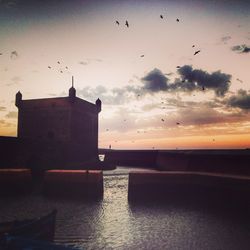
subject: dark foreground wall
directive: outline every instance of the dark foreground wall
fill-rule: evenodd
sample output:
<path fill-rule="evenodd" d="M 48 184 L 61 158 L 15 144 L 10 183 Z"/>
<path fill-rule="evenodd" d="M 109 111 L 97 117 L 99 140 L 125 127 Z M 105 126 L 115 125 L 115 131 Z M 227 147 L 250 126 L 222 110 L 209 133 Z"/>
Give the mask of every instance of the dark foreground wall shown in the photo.
<path fill-rule="evenodd" d="M 249 203 L 250 185 L 250 177 L 221 174 L 206 173 L 179 171 L 143 171 L 134 171 L 129 173 L 129 177 L 128 196 L 129 200 L 135 200 L 160 199 L 171 200 L 173 199 L 181 201 L 186 200 L 204 201 L 209 200 L 219 201 L 224 199 L 238 201 L 244 201 Z"/>
<path fill-rule="evenodd" d="M 43 176 L 40 178 L 34 178 L 34 177 L 29 169 L 0 169 L 0 195 L 19 195 L 35 193 L 40 194 L 44 194 L 50 196 L 56 197 L 61 196 L 59 197 L 76 198 L 89 198 L 98 199 L 102 197 L 103 193 L 103 175 L 102 171 L 70 170 L 53 170 L 45 171 Z"/>

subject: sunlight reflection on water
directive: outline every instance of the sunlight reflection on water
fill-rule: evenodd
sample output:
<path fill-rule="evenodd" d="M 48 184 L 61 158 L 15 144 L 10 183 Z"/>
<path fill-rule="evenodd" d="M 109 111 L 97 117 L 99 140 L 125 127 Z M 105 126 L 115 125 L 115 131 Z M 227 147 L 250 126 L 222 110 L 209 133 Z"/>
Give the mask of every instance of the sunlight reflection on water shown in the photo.
<path fill-rule="evenodd" d="M 12 220 L 13 216 L 18 219 L 44 214 L 54 208 L 58 208 L 58 212 L 55 241 L 60 243 L 85 249 L 249 249 L 250 238 L 249 217 L 243 217 L 227 212 L 220 213 L 203 210 L 179 207 L 169 204 L 152 203 L 138 204 L 130 204 L 127 199 L 128 181 L 128 176 L 125 170 L 121 170 L 116 176 L 116 171 L 104 176 L 104 195 L 103 200 L 98 201 L 51 199 L 41 196 L 28 196 L 16 198 L 1 198 L 0 217 L 0 221 L 8 220 Z"/>

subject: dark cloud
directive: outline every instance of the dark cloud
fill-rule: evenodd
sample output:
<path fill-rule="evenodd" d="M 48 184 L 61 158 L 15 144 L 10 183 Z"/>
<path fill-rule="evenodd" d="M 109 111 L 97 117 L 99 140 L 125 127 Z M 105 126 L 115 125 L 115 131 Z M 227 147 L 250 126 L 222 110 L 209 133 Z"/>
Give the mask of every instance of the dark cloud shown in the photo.
<path fill-rule="evenodd" d="M 0 106 L 0 111 L 5 111 L 6 109 L 6 107 Z"/>
<path fill-rule="evenodd" d="M 249 46 L 245 44 L 241 45 L 236 45 L 231 48 L 233 52 L 234 51 L 241 53 L 249 53 L 250 51 L 250 46 Z"/>
<path fill-rule="evenodd" d="M 218 96 L 224 96 L 225 94 L 228 90 L 230 85 L 231 75 L 223 73 L 220 71 L 212 72 L 211 74 L 207 72 L 200 69 L 193 69 L 191 65 L 185 65 L 178 69 L 178 72 L 182 80 L 181 85 L 180 83 L 176 84 L 175 85 L 184 89 L 191 91 L 198 89 L 202 89 L 202 88 L 214 90 L 215 94 Z"/>
<path fill-rule="evenodd" d="M 238 91 L 237 94 L 232 96 L 228 99 L 227 104 L 232 107 L 239 108 L 245 110 L 250 110 L 250 94 L 247 93 L 247 91 L 241 89 L 241 90 Z"/>
<path fill-rule="evenodd" d="M 190 93 L 193 91 L 203 91 L 203 87 L 206 90 L 213 90 L 217 96 L 221 97 L 228 91 L 230 83 L 231 75 L 223 73 L 219 71 L 211 73 L 198 69 L 194 69 L 189 65 L 184 65 L 178 69 L 179 78 L 175 79 L 173 83 L 169 82 L 169 79 L 165 76 L 163 72 L 156 68 L 148 73 L 146 76 L 140 79 L 144 85 L 135 85 L 131 84 L 126 86 L 109 89 L 101 85 L 93 88 L 87 87 L 77 90 L 79 96 L 90 100 L 93 102 L 98 98 L 100 98 L 104 104 L 113 105 L 120 105 L 126 103 L 128 100 L 141 98 L 147 94 L 153 95 L 153 94 L 161 92 L 171 93 L 176 92 L 183 92 Z"/>
<path fill-rule="evenodd" d="M 164 91 L 178 91 L 191 92 L 197 90 L 201 90 L 206 89 L 213 90 L 217 96 L 223 96 L 228 91 L 230 83 L 231 75 L 223 73 L 219 71 L 214 72 L 210 74 L 207 72 L 200 69 L 193 69 L 191 65 L 185 65 L 177 69 L 177 73 L 179 74 L 180 78 L 175 79 L 174 83 L 169 83 L 169 79 L 158 69 L 155 69 L 149 72 L 146 76 L 141 79 L 144 85 L 142 88 L 143 92 L 153 94 L 157 92 Z"/>
<path fill-rule="evenodd" d="M 20 1 L 16 0 L 0 0 L 0 7 L 9 8 L 15 7 L 18 3 Z"/>
<path fill-rule="evenodd" d="M 143 89 L 144 89 L 148 92 L 153 92 L 153 93 L 161 91 L 166 91 L 168 88 L 167 84 L 168 80 L 168 78 L 158 69 L 156 68 L 151 71 L 144 77 L 140 80 L 142 80 L 144 84 Z"/>

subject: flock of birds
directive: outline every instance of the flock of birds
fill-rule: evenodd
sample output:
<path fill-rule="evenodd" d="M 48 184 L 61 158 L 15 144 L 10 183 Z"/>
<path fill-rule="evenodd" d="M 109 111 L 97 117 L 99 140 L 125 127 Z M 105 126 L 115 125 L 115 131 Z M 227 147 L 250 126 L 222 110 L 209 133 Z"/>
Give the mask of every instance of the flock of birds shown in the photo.
<path fill-rule="evenodd" d="M 59 71 L 60 73 L 64 73 L 66 69 L 68 72 L 69 68 L 68 66 L 62 66 L 64 67 L 60 67 Z M 59 65 L 62 65 L 60 61 L 57 61 L 58 66 Z M 48 69 L 53 69 L 52 66 L 51 67 L 49 64 Z"/>
<path fill-rule="evenodd" d="M 19 55 L 18 55 L 17 51 L 12 51 L 10 54 L 10 58 L 12 59 L 16 59 Z M 60 73 L 64 73 L 65 71 L 69 70 L 68 66 L 63 66 L 64 67 L 60 67 L 59 71 Z M 131 27 L 127 19 L 125 22 L 125 26 L 128 28 Z M 193 55 L 195 56 L 201 52 L 201 50 L 196 50 Z M 53 67 L 49 65 L 46 67 L 51 70 L 57 67 Z M 115 24 L 119 26 L 120 25 L 120 21 L 116 20 L 115 23 Z M 137 133 L 145 133 L 148 131 L 141 131 L 137 130 Z M 180 19 L 178 18 L 176 18 L 176 22 L 180 23 Z M 181 125 L 181 123 L 180 122 L 176 122 L 176 126 Z M 57 64 L 62 66 L 62 65 L 60 61 L 57 61 Z M 164 19 L 164 17 L 161 13 L 160 18 L 160 19 Z M 242 83 L 242 79 L 241 81 L 238 77 L 236 80 Z M 142 58 L 146 56 L 143 53 L 140 57 Z M 161 121 L 164 122 L 165 122 L 165 119 L 161 118 Z M 175 67 L 178 69 L 179 69 L 182 67 L 180 66 Z M 205 89 L 204 85 L 202 88 L 203 92 Z M 195 45 L 192 45 L 192 48 L 195 48 Z M 4 55 L 2 54 L 4 53 L 0 53 L 0 56 Z M 126 122 L 126 119 L 122 120 L 125 122 Z M 109 131 L 108 127 L 106 130 L 107 131 Z M 185 80 L 182 80 L 182 82 L 185 82 Z M 140 94 L 137 95 L 140 96 Z M 212 140 L 215 141 L 215 139 Z M 114 141 L 117 142 L 117 140 Z M 134 143 L 134 141 L 131 142 Z M 152 147 L 153 149 L 155 148 L 153 147 Z M 111 149 L 111 144 L 110 147 Z M 163 108 L 165 108 L 164 106 Z"/>
<path fill-rule="evenodd" d="M 195 50 L 193 55 L 195 56 L 201 52 L 201 50 L 199 49 L 197 50 Z M 128 29 L 130 26 L 130 25 L 128 21 L 128 20 L 125 21 L 125 25 Z M 116 20 L 115 23 L 115 24 L 119 26 L 121 24 L 120 21 Z M 176 122 L 177 127 L 178 126 L 182 124 L 180 122 Z M 142 58 L 146 56 L 143 53 L 140 57 Z M 160 18 L 163 19 L 164 19 L 164 17 L 161 13 Z M 176 22 L 180 22 L 180 19 L 178 18 L 177 17 Z M 160 119 L 162 120 L 160 121 L 165 122 L 165 119 L 163 118 Z M 182 67 L 180 66 L 175 67 L 178 69 L 179 69 Z M 205 89 L 205 88 L 203 85 L 202 88 L 203 92 Z M 192 44 L 192 48 L 194 48 L 197 46 L 193 45 Z M 145 133 L 148 131 L 143 131 L 143 133 Z M 138 133 L 140 133 L 139 129 L 137 132 Z M 182 82 L 185 82 L 185 80 L 182 80 Z M 136 95 L 139 97 L 140 95 L 141 94 Z M 126 122 L 126 119 L 124 119 L 124 122 Z M 106 129 L 106 131 L 109 131 L 109 129 Z M 215 141 L 215 139 L 211 139 L 214 141 Z M 130 141 L 133 143 L 134 143 L 134 141 Z M 109 147 L 111 148 L 111 144 Z M 239 79 L 236 80 L 240 81 Z M 165 107 L 162 108 L 165 109 Z M 114 141 L 117 142 L 117 141 L 118 140 Z M 155 148 L 153 147 L 152 147 L 153 149 Z"/>
<path fill-rule="evenodd" d="M 125 21 L 125 25 L 128 29 L 130 25 L 129 26 L 128 20 Z M 120 25 L 120 21 L 117 20 L 116 19 L 115 24 L 119 26 Z M 200 50 L 198 50 L 194 52 L 194 55 L 196 55 L 202 51 Z M 164 17 L 161 13 L 160 18 L 163 19 L 164 19 Z M 180 22 L 180 19 L 178 18 L 177 17 L 176 22 Z M 141 55 L 141 57 L 144 57 L 146 55 Z M 191 47 L 193 48 L 196 46 L 194 45 Z"/>

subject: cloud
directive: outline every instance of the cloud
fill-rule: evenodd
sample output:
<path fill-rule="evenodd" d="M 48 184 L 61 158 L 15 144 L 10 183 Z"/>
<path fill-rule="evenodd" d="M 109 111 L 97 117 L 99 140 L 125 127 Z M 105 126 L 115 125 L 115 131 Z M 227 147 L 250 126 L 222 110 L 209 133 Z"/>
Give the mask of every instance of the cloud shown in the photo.
<path fill-rule="evenodd" d="M 227 101 L 228 106 L 229 106 L 242 109 L 245 110 L 250 110 L 250 94 L 247 93 L 247 91 L 240 89 L 237 93 L 237 94 L 230 97 Z"/>
<path fill-rule="evenodd" d="M 215 94 L 218 96 L 224 96 L 225 94 L 228 90 L 230 85 L 231 75 L 223 73 L 220 71 L 216 71 L 211 73 L 211 74 L 207 72 L 200 69 L 193 69 L 191 65 L 185 65 L 178 69 L 178 72 L 182 80 L 182 84 L 178 83 L 177 86 L 187 90 L 191 91 L 203 88 L 208 89 L 214 90 Z"/>
<path fill-rule="evenodd" d="M 82 89 L 78 89 L 77 91 L 80 97 L 89 99 L 93 102 L 98 98 L 102 99 L 103 104 L 112 105 L 120 105 L 125 103 L 129 100 L 137 98 L 141 98 L 147 94 L 153 95 L 160 92 L 170 93 L 169 94 L 177 92 L 187 92 L 191 93 L 193 91 L 213 90 L 218 97 L 223 97 L 228 90 L 230 85 L 231 75 L 223 73 L 219 71 L 209 73 L 200 69 L 194 69 L 189 65 L 184 65 L 178 69 L 179 78 L 176 78 L 172 83 L 165 75 L 162 71 L 156 68 L 151 71 L 145 76 L 140 79 L 142 81 L 142 85 L 134 84 L 130 84 L 122 87 L 118 87 L 109 89 L 101 85 L 94 87 L 86 87 Z M 147 109 L 151 107 L 145 107 Z"/>
<path fill-rule="evenodd" d="M 220 71 L 212 72 L 211 74 L 207 72 L 200 69 L 193 69 L 191 65 L 185 65 L 176 70 L 180 78 L 175 79 L 174 83 L 170 83 L 168 78 L 158 69 L 156 68 L 148 73 L 146 76 L 141 79 L 144 85 L 141 89 L 146 93 L 154 94 L 154 93 L 162 91 L 178 91 L 191 92 L 197 90 L 209 89 L 214 91 L 217 96 L 224 96 L 227 91 L 228 91 L 231 78 L 231 75 L 223 73 Z"/>
<path fill-rule="evenodd" d="M 13 124 L 5 121 L 6 120 L 1 119 L 0 122 L 0 126 L 3 127 L 9 127 L 13 126 Z"/>
<path fill-rule="evenodd" d="M 0 8 L 2 6 L 6 8 L 10 8 L 14 7 L 18 4 L 18 0 L 0 0 Z"/>
<path fill-rule="evenodd" d="M 11 82 L 7 84 L 6 85 L 6 86 L 10 86 L 19 84 L 22 80 L 22 78 L 18 76 L 15 76 L 11 78 Z"/>
<path fill-rule="evenodd" d="M 161 91 L 166 91 L 168 88 L 167 84 L 168 80 L 168 78 L 158 69 L 156 68 L 151 71 L 144 77 L 141 79 L 144 84 L 143 89 L 147 91 L 148 92 L 153 92 L 153 93 Z"/>
<path fill-rule="evenodd" d="M 232 51 L 235 51 L 239 53 L 249 53 L 250 51 L 250 46 L 249 46 L 245 44 L 241 45 L 236 45 L 231 48 Z"/>
<path fill-rule="evenodd" d="M 0 111 L 5 111 L 6 109 L 6 107 L 0 106 Z"/>
<path fill-rule="evenodd" d="M 104 61 L 103 60 L 98 58 L 86 58 L 88 59 L 79 62 L 79 64 L 83 65 L 87 65 L 91 63 L 96 62 L 100 63 Z"/>
<path fill-rule="evenodd" d="M 232 39 L 232 37 L 230 36 L 223 36 L 221 39 L 221 41 L 225 44 L 227 44 L 228 41 Z"/>
<path fill-rule="evenodd" d="M 85 61 L 80 61 L 79 64 L 84 65 L 88 65 L 89 63 Z"/>
<path fill-rule="evenodd" d="M 5 117 L 8 118 L 17 118 L 18 114 L 19 113 L 15 111 L 11 111 L 7 114 L 6 115 Z"/>

